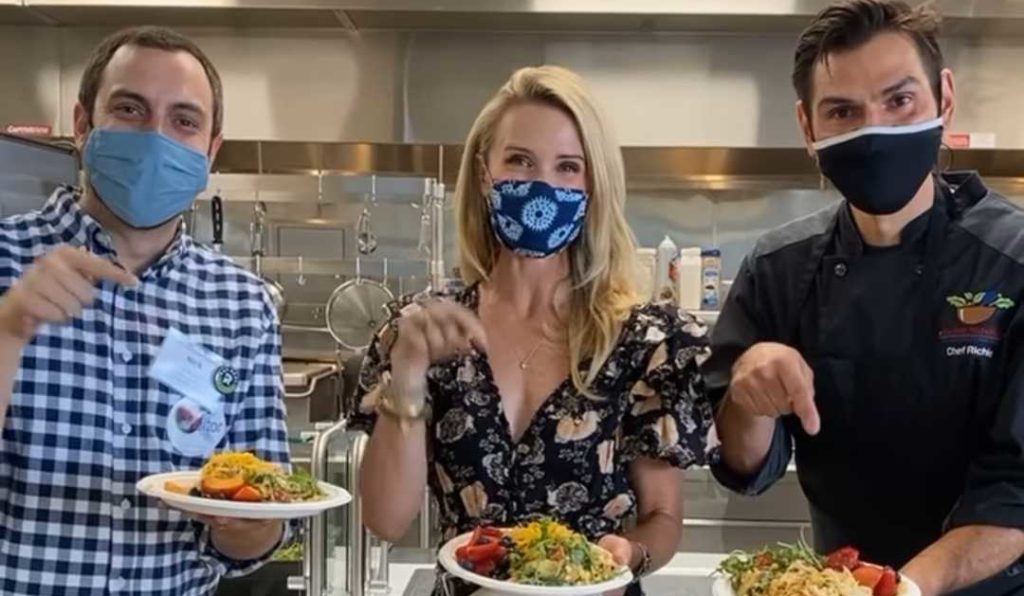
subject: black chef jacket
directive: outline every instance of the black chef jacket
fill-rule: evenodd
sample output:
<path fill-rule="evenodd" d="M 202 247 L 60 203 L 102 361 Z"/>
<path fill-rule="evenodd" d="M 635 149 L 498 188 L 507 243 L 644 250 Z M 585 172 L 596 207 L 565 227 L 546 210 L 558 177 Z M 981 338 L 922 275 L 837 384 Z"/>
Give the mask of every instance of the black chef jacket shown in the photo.
<path fill-rule="evenodd" d="M 1024 308 L 1024 211 L 986 189 L 976 174 L 948 174 L 936 179 L 936 205 L 904 228 L 899 247 L 865 247 L 845 202 L 766 234 L 744 260 L 712 335 L 712 356 L 704 366 L 710 393 L 717 403 L 724 398 L 735 360 L 755 342 L 781 342 L 797 348 L 815 372 L 816 404 L 823 420 L 820 434 L 811 438 L 793 415 L 779 419 L 766 464 L 752 477 L 739 477 L 713 456 L 713 473 L 727 487 L 750 495 L 763 492 L 783 475 L 794 448 L 799 479 L 810 504 L 816 547 L 826 552 L 849 544 L 860 548 L 865 559 L 900 567 L 952 527 L 977 524 L 1024 528 Z M 1020 563 L 965 593 L 989 596 L 1024 593 L 1024 567 Z"/>

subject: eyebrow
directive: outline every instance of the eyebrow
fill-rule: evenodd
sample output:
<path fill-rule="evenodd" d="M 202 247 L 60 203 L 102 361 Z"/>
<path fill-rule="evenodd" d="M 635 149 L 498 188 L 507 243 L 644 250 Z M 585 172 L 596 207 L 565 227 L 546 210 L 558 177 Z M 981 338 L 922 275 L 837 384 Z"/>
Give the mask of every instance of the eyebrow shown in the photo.
<path fill-rule="evenodd" d="M 135 92 L 124 90 L 116 90 L 110 95 L 110 100 L 121 99 L 128 99 L 142 104 L 148 108 L 152 105 L 143 95 Z M 206 113 L 204 109 L 199 105 L 191 102 L 183 101 L 179 101 L 172 105 L 172 110 L 177 110 L 191 112 L 200 117 L 204 117 Z"/>
<path fill-rule="evenodd" d="M 883 90 L 883 95 L 890 95 L 904 89 L 905 88 L 914 85 L 919 85 L 920 81 L 914 76 L 910 75 L 895 84 L 890 86 Z"/>
<path fill-rule="evenodd" d="M 505 147 L 504 151 L 509 153 L 509 151 L 526 153 L 532 157 L 535 156 L 534 152 L 526 148 L 518 146 L 512 145 Z M 582 155 L 575 154 L 561 154 L 555 157 L 558 159 L 571 159 L 585 161 Z"/>
<path fill-rule="evenodd" d="M 911 74 L 898 82 L 886 88 L 882 91 L 882 95 L 887 96 L 913 85 L 920 85 L 920 81 Z M 818 107 L 826 107 L 838 105 L 847 105 L 855 102 L 851 99 L 838 96 L 828 96 L 821 99 L 818 103 Z"/>
<path fill-rule="evenodd" d="M 126 99 L 138 102 L 148 107 L 150 104 L 148 100 L 143 96 L 134 92 L 123 90 L 117 90 L 112 92 L 109 99 L 111 100 L 120 99 Z"/>

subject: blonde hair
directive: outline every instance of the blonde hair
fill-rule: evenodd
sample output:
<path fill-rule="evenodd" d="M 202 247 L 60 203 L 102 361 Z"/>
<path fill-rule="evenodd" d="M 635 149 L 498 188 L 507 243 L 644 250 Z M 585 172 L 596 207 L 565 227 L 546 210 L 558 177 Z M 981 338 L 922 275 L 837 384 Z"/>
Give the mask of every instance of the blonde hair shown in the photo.
<path fill-rule="evenodd" d="M 455 193 L 461 272 L 467 285 L 487 280 L 496 262 L 499 248 L 490 225 L 488 200 L 482 193 L 480 167 L 492 145 L 498 124 L 510 107 L 526 102 L 540 102 L 563 109 L 574 119 L 583 144 L 590 199 L 584 228 L 580 236 L 568 249 L 571 282 L 568 319 L 568 332 L 571 380 L 578 391 L 591 396 L 589 389 L 614 346 L 621 324 L 638 301 L 635 272 L 636 242 L 624 216 L 625 182 L 621 150 L 606 127 L 604 118 L 581 77 L 563 67 L 541 66 L 518 69 L 485 106 L 474 123 L 466 141 Z M 580 373 L 581 364 L 589 359 L 590 363 L 585 376 Z"/>

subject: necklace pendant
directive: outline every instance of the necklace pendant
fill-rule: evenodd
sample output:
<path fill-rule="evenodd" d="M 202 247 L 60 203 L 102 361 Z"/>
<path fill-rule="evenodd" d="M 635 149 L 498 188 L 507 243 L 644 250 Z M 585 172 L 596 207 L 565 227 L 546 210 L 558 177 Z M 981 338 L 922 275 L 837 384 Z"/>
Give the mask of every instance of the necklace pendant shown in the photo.
<path fill-rule="evenodd" d="M 519 363 L 519 367 L 520 369 L 525 371 L 528 367 L 528 363 L 526 361 L 522 361 Z"/>

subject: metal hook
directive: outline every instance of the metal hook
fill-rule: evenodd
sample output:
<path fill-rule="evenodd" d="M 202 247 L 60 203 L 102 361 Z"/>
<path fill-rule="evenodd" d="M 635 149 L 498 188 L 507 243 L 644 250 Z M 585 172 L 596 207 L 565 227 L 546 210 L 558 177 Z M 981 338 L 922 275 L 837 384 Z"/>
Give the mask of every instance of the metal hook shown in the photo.
<path fill-rule="evenodd" d="M 430 239 L 431 233 L 431 218 L 429 209 L 429 205 L 425 203 L 421 212 L 419 234 L 417 250 L 420 254 L 430 257 L 431 253 Z"/>
<path fill-rule="evenodd" d="M 307 281 L 304 274 L 303 261 L 303 256 L 299 255 L 298 258 L 298 274 L 296 282 L 300 286 L 305 286 Z"/>
<path fill-rule="evenodd" d="M 264 256 L 265 248 L 265 217 L 266 207 L 261 200 L 254 201 L 254 215 L 253 220 L 250 224 L 250 235 L 251 251 L 253 256 L 260 257 Z"/>
<path fill-rule="evenodd" d="M 357 222 L 357 238 L 358 252 L 364 255 L 371 254 L 377 247 L 377 238 L 370 226 L 370 210 L 365 206 Z"/>

